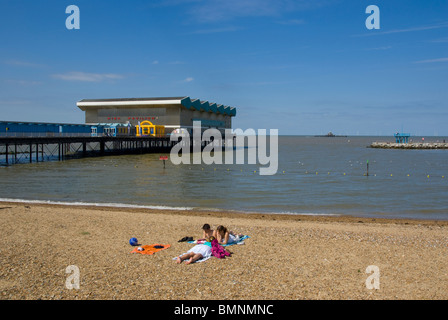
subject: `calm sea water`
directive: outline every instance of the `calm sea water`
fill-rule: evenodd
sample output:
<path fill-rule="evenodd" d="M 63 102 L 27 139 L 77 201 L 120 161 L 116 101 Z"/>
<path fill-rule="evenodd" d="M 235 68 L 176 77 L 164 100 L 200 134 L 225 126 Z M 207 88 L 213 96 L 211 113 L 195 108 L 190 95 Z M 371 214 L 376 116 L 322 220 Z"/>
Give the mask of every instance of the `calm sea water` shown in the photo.
<path fill-rule="evenodd" d="M 16 165 L 0 168 L 1 186 L 1 199 L 34 200 L 55 202 L 126 206 L 165 207 L 182 210 L 197 209 L 230 210 L 249 212 L 326 215 L 347 215 L 363 217 L 418 218 L 448 220 L 448 150 L 388 150 L 366 148 L 372 141 L 393 141 L 393 138 L 365 137 L 349 137 L 327 138 L 296 136 L 280 136 L 279 141 L 279 163 L 278 174 L 271 176 L 259 176 L 259 165 L 204 165 L 174 165 L 167 160 L 165 170 L 158 154 L 115 156 Z M 367 159 L 369 162 L 369 176 L 365 176 Z M 425 141 L 440 140 L 444 138 L 426 138 Z"/>

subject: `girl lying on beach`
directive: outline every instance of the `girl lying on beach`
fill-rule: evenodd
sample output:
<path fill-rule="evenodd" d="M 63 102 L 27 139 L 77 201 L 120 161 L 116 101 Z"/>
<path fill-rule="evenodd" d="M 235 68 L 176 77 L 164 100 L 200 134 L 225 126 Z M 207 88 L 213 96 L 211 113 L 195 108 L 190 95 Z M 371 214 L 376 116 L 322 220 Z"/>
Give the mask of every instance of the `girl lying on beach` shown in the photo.
<path fill-rule="evenodd" d="M 212 248 L 210 243 L 216 238 L 212 237 L 206 239 L 207 243 L 202 244 L 198 244 L 189 250 L 184 254 L 181 256 L 177 257 L 176 262 L 177 263 L 179 264 L 188 259 L 189 260 L 185 264 L 190 264 L 195 262 L 201 259 L 210 257 L 212 254 Z"/>
<path fill-rule="evenodd" d="M 219 244 L 229 244 L 240 241 L 238 239 L 244 236 L 241 234 L 235 235 L 234 232 L 227 230 L 227 228 L 221 225 L 220 226 L 219 225 L 214 233 L 214 236 L 218 241 Z"/>

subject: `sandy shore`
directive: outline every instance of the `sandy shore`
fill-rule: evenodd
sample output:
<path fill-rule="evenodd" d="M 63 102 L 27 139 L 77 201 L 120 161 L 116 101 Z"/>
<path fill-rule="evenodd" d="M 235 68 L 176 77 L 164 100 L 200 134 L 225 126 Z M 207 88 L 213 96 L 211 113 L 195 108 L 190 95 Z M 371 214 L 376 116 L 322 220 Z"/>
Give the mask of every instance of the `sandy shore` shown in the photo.
<path fill-rule="evenodd" d="M 290 216 L 207 212 L 139 210 L 111 208 L 79 207 L 17 203 L 0 203 L 0 259 L 0 299 L 148 299 L 153 300 L 214 299 L 285 300 L 298 299 L 448 299 L 448 221 L 395 220 L 337 217 Z M 222 260 L 215 258 L 191 265 L 177 264 L 171 259 L 194 245 L 177 241 L 185 236 L 200 237 L 203 223 L 208 223 L 214 227 L 222 223 L 233 230 L 251 236 L 244 244 L 228 247 L 233 256 Z M 170 248 L 149 256 L 131 253 L 132 249 L 128 242 L 131 237 L 137 237 L 141 244 L 171 244 Z M 80 272 L 80 289 L 66 289 L 66 267 L 76 265 Z M 373 265 L 379 268 L 379 289 L 367 289 L 366 281 L 371 274 L 366 273 L 366 268 Z"/>

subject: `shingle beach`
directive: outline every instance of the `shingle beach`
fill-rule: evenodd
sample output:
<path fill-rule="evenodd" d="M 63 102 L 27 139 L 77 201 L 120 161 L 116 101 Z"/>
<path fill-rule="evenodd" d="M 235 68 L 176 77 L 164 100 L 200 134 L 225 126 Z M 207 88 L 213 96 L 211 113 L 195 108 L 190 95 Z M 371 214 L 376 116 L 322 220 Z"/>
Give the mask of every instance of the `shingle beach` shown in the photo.
<path fill-rule="evenodd" d="M 196 211 L 164 211 L 122 208 L 108 208 L 16 203 L 0 203 L 0 299 L 5 300 L 101 300 L 123 299 L 170 300 L 218 300 L 225 299 L 240 300 L 361 299 L 395 300 L 400 299 L 448 299 L 448 221 L 394 220 L 350 217 L 297 216 Z M 226 247 L 233 254 L 225 259 L 211 258 L 206 261 L 189 265 L 176 263 L 172 259 L 195 245 L 177 241 L 188 235 L 198 240 L 201 236 L 201 227 L 205 222 L 215 228 L 221 224 L 236 232 L 249 235 L 244 244 Z M 172 247 L 150 255 L 131 253 L 133 248 L 128 241 L 135 236 L 142 245 L 168 244 Z M 80 273 L 79 289 L 68 289 L 66 282 L 71 273 L 65 273 L 68 266 L 76 266 Z M 370 266 L 375 266 L 379 272 L 376 279 L 379 288 L 369 288 L 366 282 L 372 274 L 365 271 Z"/>

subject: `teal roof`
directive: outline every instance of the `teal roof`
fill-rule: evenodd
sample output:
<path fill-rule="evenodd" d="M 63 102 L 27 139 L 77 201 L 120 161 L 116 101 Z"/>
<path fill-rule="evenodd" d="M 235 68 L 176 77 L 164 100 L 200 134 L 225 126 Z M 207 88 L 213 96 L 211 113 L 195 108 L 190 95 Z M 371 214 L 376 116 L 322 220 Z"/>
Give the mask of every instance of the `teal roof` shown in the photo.
<path fill-rule="evenodd" d="M 218 113 L 217 104 L 215 103 L 209 103 L 209 107 L 211 112 L 216 113 Z"/>
<path fill-rule="evenodd" d="M 206 112 L 209 112 L 231 116 L 236 116 L 236 108 L 219 104 L 219 105 L 213 102 L 203 101 L 198 100 L 200 99 L 191 99 L 190 97 L 186 97 L 181 100 L 182 106 L 189 110 L 194 110 Z"/>

